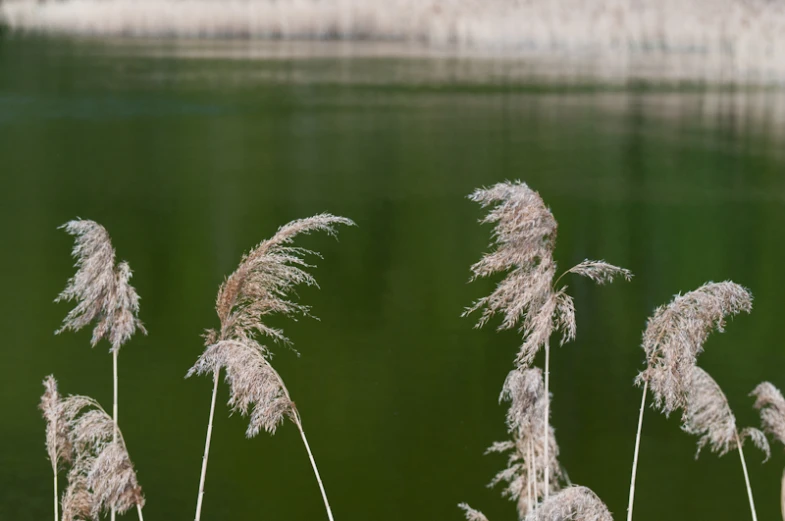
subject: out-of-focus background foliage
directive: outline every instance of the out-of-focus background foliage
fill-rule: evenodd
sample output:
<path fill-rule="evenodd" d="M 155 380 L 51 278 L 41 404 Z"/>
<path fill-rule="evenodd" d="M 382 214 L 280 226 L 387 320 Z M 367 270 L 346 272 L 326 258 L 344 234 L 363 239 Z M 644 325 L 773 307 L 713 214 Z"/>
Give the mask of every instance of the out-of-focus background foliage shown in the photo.
<path fill-rule="evenodd" d="M 209 56 L 209 46 L 194 44 L 194 53 L 154 44 L 4 34 L 0 39 L 0 215 L 3 345 L 0 349 L 0 520 L 35 521 L 51 517 L 51 472 L 44 448 L 44 423 L 37 410 L 42 378 L 54 372 L 64 393 L 93 395 L 107 407 L 111 401 L 111 358 L 106 344 L 89 349 L 89 331 L 53 336 L 69 306 L 52 302 L 72 272 L 71 239 L 56 227 L 77 215 L 106 225 L 120 257 L 131 264 L 149 337 L 135 337 L 121 352 L 120 422 L 147 498 L 147 520 L 186 521 L 193 516 L 211 389 L 208 378 L 183 379 L 203 348 L 200 333 L 218 323 L 212 306 L 218 286 L 247 250 L 289 220 L 325 211 L 354 218 L 359 227 L 342 230 L 338 241 L 314 235 L 299 242 L 324 254 L 314 273 L 322 287 L 299 292 L 321 321 L 278 322 L 302 355 L 277 347 L 274 361 L 297 403 L 337 518 L 342 521 L 460 520 L 457 502 L 467 501 L 494 520 L 514 519 L 514 506 L 484 486 L 505 463 L 503 456 L 482 456 L 486 446 L 505 437 L 504 410 L 496 400 L 519 343 L 517 333 L 472 330 L 473 320 L 458 318 L 465 306 L 491 290 L 494 280 L 468 284 L 469 268 L 488 248 L 490 229 L 477 223 L 482 211 L 464 197 L 476 187 L 518 178 L 538 189 L 560 223 L 557 260 L 564 269 L 588 256 L 632 269 L 635 280 L 600 288 L 583 279 L 568 280 L 577 308 L 578 340 L 554 351 L 552 359 L 553 421 L 561 447 L 561 460 L 573 482 L 592 487 L 620 519 L 624 516 L 640 392 L 631 383 L 644 362 L 639 337 L 653 308 L 709 280 L 731 279 L 750 288 L 756 298 L 753 313 L 733 320 L 722 335 L 713 334 L 700 361 L 725 389 L 741 425 L 758 424 L 748 394 L 762 379 L 785 386 L 781 315 L 785 305 L 785 98 L 777 89 L 544 81 L 529 76 L 520 64 L 478 58 L 345 56 L 338 49 L 311 57 L 284 44 L 268 44 L 261 56 Z M 321 499 L 296 429 L 287 424 L 273 437 L 244 438 L 245 420 L 228 416 L 221 385 L 202 519 L 324 519 Z M 737 455 L 719 458 L 707 453 L 694 462 L 695 441 L 679 430 L 678 418 L 646 415 L 636 499 L 636 520 L 739 520 L 749 514 Z M 760 519 L 779 517 L 779 480 L 785 460 L 778 445 L 769 464 L 751 449 L 748 456 Z"/>

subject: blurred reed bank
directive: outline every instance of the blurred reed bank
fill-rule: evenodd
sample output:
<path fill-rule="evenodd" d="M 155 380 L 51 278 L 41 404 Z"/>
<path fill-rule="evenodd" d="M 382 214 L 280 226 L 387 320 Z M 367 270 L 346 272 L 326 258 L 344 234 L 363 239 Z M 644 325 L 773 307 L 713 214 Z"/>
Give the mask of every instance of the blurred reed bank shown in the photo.
<path fill-rule="evenodd" d="M 562 0 L 546 1 L 502 0 L 91 0 L 4 0 L 0 5 L 0 19 L 11 28 L 73 34 L 163 37 L 216 37 L 313 40 L 357 40 L 413 43 L 418 50 L 446 50 L 463 53 L 530 55 L 572 59 L 582 64 L 593 63 L 592 73 L 613 77 L 627 74 L 632 68 L 648 77 L 683 78 L 720 82 L 772 83 L 785 81 L 785 3 L 766 0 Z"/>

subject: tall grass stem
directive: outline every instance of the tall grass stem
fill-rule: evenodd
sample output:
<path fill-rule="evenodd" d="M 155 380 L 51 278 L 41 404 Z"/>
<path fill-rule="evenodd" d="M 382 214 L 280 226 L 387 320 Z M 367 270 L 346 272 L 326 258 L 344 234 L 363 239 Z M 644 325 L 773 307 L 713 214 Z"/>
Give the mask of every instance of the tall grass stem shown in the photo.
<path fill-rule="evenodd" d="M 747 490 L 750 506 L 752 518 L 753 521 L 757 521 L 757 516 L 755 507 L 754 502 L 752 490 L 750 482 L 745 458 L 743 452 L 742 444 L 739 438 L 738 434 L 736 434 L 736 440 L 737 444 L 744 475 Z"/>
<path fill-rule="evenodd" d="M 216 370 L 214 377 L 214 386 L 212 395 L 206 440 L 200 479 L 198 496 L 195 517 L 195 521 L 200 521 L 201 515 L 201 511 L 203 500 L 207 466 L 209 454 L 213 423 L 219 380 L 220 370 Z"/>
<path fill-rule="evenodd" d="M 333 515 L 329 504 L 325 489 L 316 464 L 308 442 L 301 423 L 298 418 L 298 422 L 295 422 L 298 428 L 309 457 L 312 467 L 320 489 L 327 513 L 329 521 L 334 521 Z"/>
<path fill-rule="evenodd" d="M 54 477 L 54 521 L 58 521 L 59 517 L 59 513 L 58 508 L 59 510 L 58 497 L 58 483 L 57 474 L 55 470 Z"/>
<path fill-rule="evenodd" d="M 118 366 L 119 349 L 115 349 L 113 352 L 113 420 L 114 424 L 113 443 L 117 443 L 119 423 L 118 422 L 119 410 L 118 399 L 119 389 Z M 114 508 L 111 509 L 111 521 L 115 521 L 116 517 L 116 512 Z"/>
<path fill-rule="evenodd" d="M 545 364 L 544 377 L 545 393 L 544 397 L 545 401 L 544 426 L 543 438 L 544 448 L 544 501 L 547 501 L 549 496 L 549 471 L 550 467 L 549 454 L 549 408 L 550 404 L 549 381 L 549 342 L 545 342 Z"/>
<path fill-rule="evenodd" d="M 634 454 L 630 486 L 627 521 L 632 521 L 633 513 L 633 508 L 635 489 L 635 485 L 637 473 L 637 468 L 642 430 L 642 426 L 645 408 L 645 404 L 648 387 L 648 380 L 644 384 L 639 415 Z"/>

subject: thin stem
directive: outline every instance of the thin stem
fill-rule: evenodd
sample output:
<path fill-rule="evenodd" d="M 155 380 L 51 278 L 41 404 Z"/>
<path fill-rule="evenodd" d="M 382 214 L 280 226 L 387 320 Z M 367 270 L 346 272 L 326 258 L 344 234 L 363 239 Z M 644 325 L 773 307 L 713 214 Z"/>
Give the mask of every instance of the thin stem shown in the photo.
<path fill-rule="evenodd" d="M 550 404 L 549 385 L 549 343 L 545 342 L 545 377 L 545 402 L 544 425 L 544 436 L 543 440 L 544 446 L 544 500 L 547 501 L 549 494 L 549 468 L 550 464 L 549 457 L 549 408 Z"/>
<path fill-rule="evenodd" d="M 199 521 L 201 516 L 201 511 L 204 493 L 204 489 L 209 452 L 212 432 L 215 407 L 219 381 L 220 369 L 215 370 L 214 385 L 212 396 L 205 446 L 205 450 L 202 464 L 197 504 L 195 517 L 195 521 Z M 141 511 L 139 511 L 140 517 L 140 521 L 141 521 Z"/>
<path fill-rule="evenodd" d="M 530 438 L 527 444 L 527 470 L 528 474 L 527 479 L 527 492 L 528 506 L 527 513 L 531 512 L 533 507 L 533 488 L 536 483 L 536 475 L 532 472 L 533 468 L 532 457 L 532 441 Z M 531 480 L 534 475 L 534 482 Z"/>
<path fill-rule="evenodd" d="M 640 445 L 643 419 L 644 415 L 646 398 L 648 385 L 648 381 L 645 381 L 643 390 L 638 423 L 635 446 L 631 478 L 630 486 L 628 510 L 627 521 L 632 521 L 634 496 L 635 492 L 635 486 Z"/>
<path fill-rule="evenodd" d="M 119 350 L 115 349 L 113 352 L 113 420 L 114 424 L 113 439 L 113 443 L 117 443 L 119 426 L 118 419 L 118 390 L 119 386 L 118 369 L 118 360 Z M 115 521 L 116 512 L 113 506 L 111 512 L 111 521 Z"/>
<path fill-rule="evenodd" d="M 138 503 L 137 505 L 137 509 L 138 517 L 139 521 L 143 521 L 142 508 Z"/>
<path fill-rule="evenodd" d="M 59 517 L 58 506 L 59 508 L 58 499 L 58 485 L 57 474 L 55 470 L 54 477 L 54 521 L 58 521 Z"/>
<path fill-rule="evenodd" d="M 746 463 L 743 452 L 742 445 L 739 438 L 738 433 L 736 433 L 736 439 L 741 462 L 742 466 L 747 489 L 751 512 L 752 518 L 753 521 L 757 521 L 757 517 L 754 502 L 752 490 L 748 474 Z"/>
<path fill-rule="evenodd" d="M 331 510 L 325 490 L 317 467 L 313 456 L 303 429 L 299 416 L 295 422 L 299 430 L 306 449 L 315 475 L 322 495 L 326 510 L 328 515 L 329 521 L 334 521 L 333 515 Z"/>
<path fill-rule="evenodd" d="M 781 484 L 781 511 L 783 519 L 783 521 L 785 521 L 785 471 L 784 469 Z"/>

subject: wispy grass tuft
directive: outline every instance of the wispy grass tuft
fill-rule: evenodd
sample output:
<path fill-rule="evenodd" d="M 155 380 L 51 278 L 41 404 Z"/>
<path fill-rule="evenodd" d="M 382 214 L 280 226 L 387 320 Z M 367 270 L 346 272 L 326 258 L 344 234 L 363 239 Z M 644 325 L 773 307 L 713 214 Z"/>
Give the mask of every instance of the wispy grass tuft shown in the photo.
<path fill-rule="evenodd" d="M 57 383 L 52 375 L 44 380 L 45 392 L 40 403 L 47 423 L 47 449 L 53 466 L 55 489 L 55 521 L 58 517 L 57 502 L 57 473 L 64 464 L 70 465 L 68 484 L 62 499 L 62 521 L 71 521 L 87 519 L 97 519 L 105 512 L 116 512 L 123 513 L 136 506 L 141 521 L 141 509 L 144 505 L 144 498 L 122 436 L 114 421 L 94 399 L 84 396 L 61 397 L 57 390 Z"/>

